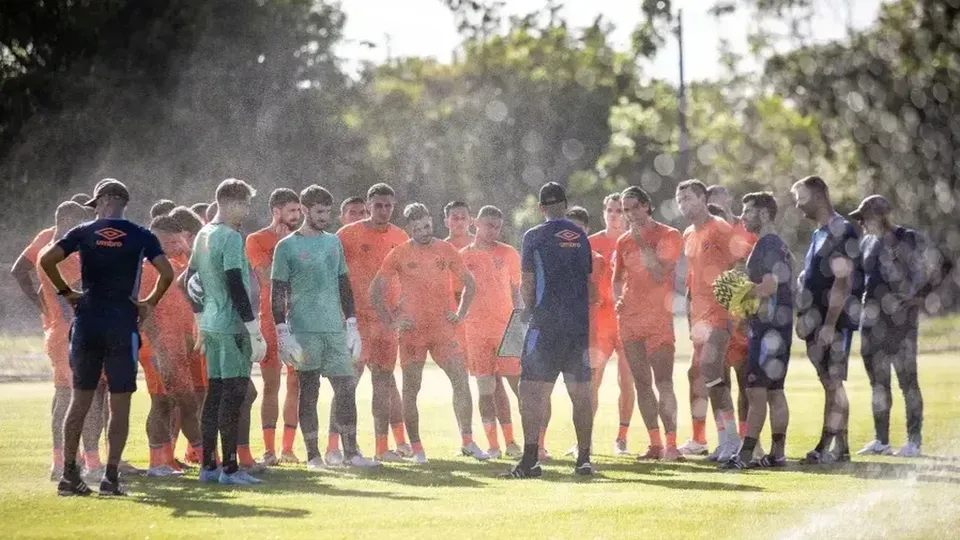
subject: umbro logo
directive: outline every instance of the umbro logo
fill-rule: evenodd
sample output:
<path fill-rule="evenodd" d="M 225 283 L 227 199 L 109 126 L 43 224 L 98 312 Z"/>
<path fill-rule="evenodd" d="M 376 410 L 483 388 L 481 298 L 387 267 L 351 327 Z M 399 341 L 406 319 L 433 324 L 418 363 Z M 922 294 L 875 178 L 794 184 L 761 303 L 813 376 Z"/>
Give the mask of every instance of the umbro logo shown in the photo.
<path fill-rule="evenodd" d="M 111 227 L 107 227 L 96 231 L 94 233 L 99 236 L 103 239 L 101 240 L 97 240 L 95 245 L 106 247 L 120 247 L 124 244 L 119 240 L 126 236 L 126 233 L 120 230 Z"/>
<path fill-rule="evenodd" d="M 418 266 L 419 265 L 415 262 L 414 262 L 410 261 L 412 262 L 407 263 L 406 267 L 412 270 L 417 268 Z"/>
<path fill-rule="evenodd" d="M 567 242 L 571 242 L 578 239 L 581 235 L 573 230 L 566 229 L 559 232 L 555 233 L 555 237 L 559 238 Z"/>
<path fill-rule="evenodd" d="M 366 244 L 361 244 L 360 249 L 363 253 L 366 253 L 370 251 L 370 245 Z"/>
<path fill-rule="evenodd" d="M 493 261 L 494 268 L 498 270 L 502 269 L 504 266 L 504 260 L 501 258 L 494 258 Z"/>

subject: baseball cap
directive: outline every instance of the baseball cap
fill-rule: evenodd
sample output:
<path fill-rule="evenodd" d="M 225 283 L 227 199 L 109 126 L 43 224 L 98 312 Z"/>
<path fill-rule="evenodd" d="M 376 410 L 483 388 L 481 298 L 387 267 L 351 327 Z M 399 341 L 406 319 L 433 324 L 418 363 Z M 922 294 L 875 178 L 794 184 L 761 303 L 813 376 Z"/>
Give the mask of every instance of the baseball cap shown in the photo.
<path fill-rule="evenodd" d="M 92 198 L 85 203 L 85 206 L 91 207 L 95 207 L 97 199 L 106 196 L 114 196 L 122 199 L 127 203 L 130 198 L 129 191 L 125 185 L 119 181 L 114 179 L 103 179 L 96 186 Z"/>
<path fill-rule="evenodd" d="M 887 199 L 880 195 L 871 195 L 862 200 L 858 208 L 849 214 L 852 219 L 859 220 L 863 219 L 864 215 L 868 214 L 876 216 L 888 214 L 891 210 L 891 206 Z"/>
<path fill-rule="evenodd" d="M 539 194 L 539 205 L 549 205 L 566 202 L 565 189 L 560 184 L 553 182 L 548 182 L 541 187 Z"/>

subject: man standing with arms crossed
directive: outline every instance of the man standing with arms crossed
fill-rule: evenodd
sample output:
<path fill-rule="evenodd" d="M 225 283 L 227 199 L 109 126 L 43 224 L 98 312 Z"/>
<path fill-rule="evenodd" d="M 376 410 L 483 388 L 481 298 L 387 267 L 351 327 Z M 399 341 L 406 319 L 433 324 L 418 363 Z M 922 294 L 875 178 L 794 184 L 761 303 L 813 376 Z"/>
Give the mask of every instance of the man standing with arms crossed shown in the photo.
<path fill-rule="evenodd" d="M 856 326 L 850 315 L 854 282 L 855 262 L 860 256 L 858 234 L 850 223 L 834 211 L 825 182 L 819 176 L 809 176 L 795 183 L 791 190 L 799 210 L 819 227 L 813 233 L 798 282 L 800 290 L 798 302 L 797 336 L 806 341 L 807 353 L 816 370 L 825 394 L 823 427 L 819 443 L 802 459 L 801 464 L 825 464 L 850 461 L 847 429 L 849 418 L 849 403 L 844 386 L 846 378 L 853 330 Z"/>
<path fill-rule="evenodd" d="M 248 215 L 255 190 L 242 180 L 226 179 L 216 189 L 217 214 L 197 235 L 185 279 L 195 316 L 199 317 L 200 340 L 207 363 L 209 386 L 203 407 L 201 424 L 203 451 L 203 462 L 199 481 L 236 485 L 256 484 L 262 482 L 239 468 L 237 447 L 241 410 L 252 383 L 250 379 L 251 363 L 262 361 L 266 354 L 266 344 L 252 308 L 249 279 L 251 270 L 239 229 Z M 223 456 L 222 468 L 217 466 L 216 457 L 218 433 L 221 440 Z M 191 294 L 196 279 L 202 284 L 203 295 L 201 300 Z"/>
<path fill-rule="evenodd" d="M 676 200 L 682 215 L 693 224 L 684 232 L 684 252 L 687 258 L 691 332 L 694 348 L 694 357 L 688 374 L 691 382 L 691 407 L 694 424 L 694 439 L 679 449 L 682 454 L 703 454 L 706 449 L 705 425 L 708 401 L 712 406 L 717 426 L 719 442 L 717 458 L 724 462 L 738 451 L 741 443 L 725 365 L 732 323 L 729 313 L 717 301 L 713 292 L 713 282 L 723 272 L 730 269 L 749 254 L 749 245 L 734 233 L 732 226 L 722 219 L 709 214 L 707 207 L 707 190 L 700 180 L 687 180 L 679 184 L 676 190 Z"/>
<path fill-rule="evenodd" d="M 922 442 L 923 400 L 919 386 L 917 368 L 917 352 L 919 307 L 918 296 L 927 280 L 924 259 L 925 240 L 919 232 L 894 224 L 890 218 L 891 208 L 889 202 L 879 194 L 865 198 L 850 216 L 862 224 L 866 233 L 862 243 L 863 249 L 864 291 L 861 315 L 861 341 L 862 355 L 873 393 L 872 404 L 876 439 L 860 450 L 859 455 L 881 455 L 893 453 L 889 441 L 889 422 L 892 403 L 891 382 L 891 365 L 896 373 L 905 401 L 907 441 L 896 454 L 902 457 L 919 457 Z"/>
<path fill-rule="evenodd" d="M 617 242 L 626 230 L 623 217 L 621 193 L 612 193 L 605 197 L 603 203 L 604 208 L 603 217 L 605 229 L 589 236 L 592 250 L 601 254 L 605 262 L 604 269 L 599 278 L 599 295 L 600 303 L 596 311 L 598 320 L 594 322 L 597 329 L 597 339 L 591 342 L 591 365 L 596 369 L 593 376 L 602 380 L 606 366 L 613 353 L 617 353 L 618 360 L 619 408 L 619 427 L 614 446 L 614 455 L 625 455 L 629 454 L 627 442 L 628 432 L 633 413 L 636 396 L 633 377 L 619 335 L 612 288 L 613 272 L 613 259 Z M 594 380 L 593 384 L 598 388 L 601 381 Z"/>
<path fill-rule="evenodd" d="M 401 400 L 393 372 L 397 358 L 397 334 L 395 330 L 384 325 L 379 319 L 370 298 L 370 286 L 388 253 L 394 248 L 408 240 L 407 233 L 390 223 L 395 206 L 395 192 L 388 184 L 380 183 L 369 188 L 367 195 L 368 218 L 345 226 L 337 232 L 343 247 L 355 302 L 359 330 L 363 344 L 361 362 L 370 369 L 373 389 L 372 401 L 375 435 L 375 459 L 386 462 L 397 462 L 414 455 L 412 449 L 405 439 Z M 393 310 L 399 298 L 397 285 L 392 283 L 388 285 L 388 304 Z M 391 427 L 397 446 L 397 452 L 388 449 L 388 431 Z"/>
<path fill-rule="evenodd" d="M 73 392 L 64 428 L 64 471 L 58 487 L 59 496 L 88 495 L 91 491 L 80 477 L 80 470 L 75 461 L 83 424 L 103 372 L 107 375 L 110 393 L 109 452 L 106 470 L 99 489 L 100 496 L 124 496 L 125 492 L 120 484 L 118 468 L 129 430 L 130 398 L 136 389 L 137 353 L 139 342 L 138 325 L 146 319 L 173 281 L 173 271 L 155 236 L 147 230 L 125 219 L 123 213 L 130 198 L 127 187 L 113 179 L 100 182 L 87 206 L 95 208 L 98 219 L 73 229 L 67 235 L 45 250 L 40 258 L 40 264 L 57 293 L 73 306 L 75 311 L 70 348 L 70 363 L 73 370 Z M 80 253 L 82 293 L 74 290 L 64 280 L 56 266 L 74 252 Z M 159 274 L 157 283 L 147 300 L 138 300 L 141 265 L 145 258 L 155 266 Z"/>
<path fill-rule="evenodd" d="M 287 368 L 286 393 L 283 411 L 284 426 L 281 453 L 278 458 L 275 449 L 276 424 L 279 414 L 279 395 L 282 366 L 278 356 L 277 339 L 271 309 L 270 290 L 270 275 L 275 246 L 281 239 L 289 234 L 297 227 L 300 216 L 300 202 L 296 193 L 286 188 L 278 188 L 271 193 L 269 203 L 272 219 L 270 225 L 246 237 L 245 250 L 259 285 L 259 313 L 261 327 L 267 346 L 267 354 L 260 366 L 263 380 L 263 394 L 261 406 L 261 418 L 265 451 L 262 461 L 264 465 L 271 466 L 281 463 L 299 463 L 293 447 L 297 429 L 298 384 L 295 369 Z"/>
<path fill-rule="evenodd" d="M 523 237 L 521 253 L 521 288 L 526 316 L 529 322 L 521 360 L 520 404 L 524 436 L 524 455 L 507 476 L 520 479 L 542 477 L 542 470 L 538 461 L 539 446 L 538 441 L 551 391 L 560 373 L 564 373 L 564 381 L 573 405 L 573 417 L 578 447 L 575 474 L 590 475 L 594 472 L 590 460 L 593 419 L 589 356 L 589 285 L 592 263 L 590 243 L 585 232 L 564 217 L 567 206 L 565 189 L 551 181 L 540 189 L 539 197 L 540 209 L 546 221 L 526 232 Z"/>
<path fill-rule="evenodd" d="M 650 447 L 639 459 L 660 459 L 675 461 L 682 459 L 676 445 L 677 401 L 673 386 L 673 373 L 675 346 L 674 325 L 674 292 L 675 268 L 683 250 L 683 241 L 679 231 L 653 220 L 652 214 L 652 200 L 646 192 L 637 186 L 631 186 L 621 194 L 623 213 L 630 227 L 628 233 L 620 237 L 615 248 L 616 254 L 613 278 L 613 293 L 619 321 L 619 334 L 636 385 L 638 405 L 650 438 Z M 665 448 L 660 433 L 658 414 L 667 436 Z"/>
<path fill-rule="evenodd" d="M 761 467 L 781 467 L 785 465 L 785 440 L 789 419 L 789 411 L 784 392 L 784 383 L 788 368 L 793 329 L 792 256 L 789 249 L 776 232 L 774 220 L 779 209 L 772 193 L 759 192 L 744 195 L 742 220 L 748 232 L 760 236 L 747 260 L 746 269 L 750 279 L 755 285 L 753 291 L 760 301 L 758 312 L 747 317 L 748 331 L 748 359 L 744 370 L 748 408 L 746 433 L 738 453 L 720 466 L 724 469 L 739 469 Z M 765 422 L 768 404 L 770 409 L 772 436 L 771 454 L 752 460 Z"/>

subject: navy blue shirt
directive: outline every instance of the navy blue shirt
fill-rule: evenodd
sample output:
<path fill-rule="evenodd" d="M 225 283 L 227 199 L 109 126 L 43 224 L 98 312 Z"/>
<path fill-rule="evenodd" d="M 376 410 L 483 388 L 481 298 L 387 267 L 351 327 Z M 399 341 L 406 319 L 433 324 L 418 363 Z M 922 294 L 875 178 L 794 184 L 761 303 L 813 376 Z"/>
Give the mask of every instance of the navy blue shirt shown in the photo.
<path fill-rule="evenodd" d="M 163 254 L 159 241 L 149 230 L 125 219 L 101 219 L 75 227 L 56 243 L 67 255 L 79 251 L 83 297 L 78 305 L 78 317 L 82 308 L 96 305 L 98 309 L 109 308 L 112 304 L 131 308 L 138 299 L 143 259 L 151 260 Z M 125 309 L 124 314 L 130 313 L 130 309 Z M 136 314 L 135 308 L 131 313 Z"/>
<path fill-rule="evenodd" d="M 527 231 L 523 236 L 521 252 L 521 271 L 535 274 L 535 300 L 531 310 L 530 328 L 540 329 L 540 336 L 551 336 L 564 334 L 589 336 L 589 292 L 588 285 L 592 268 L 592 252 L 586 233 L 572 222 L 566 219 L 554 219 L 545 222 Z"/>
<path fill-rule="evenodd" d="M 761 304 L 757 314 L 748 320 L 753 335 L 763 336 L 769 328 L 775 329 L 786 335 L 788 339 L 792 334 L 793 312 L 793 294 L 791 289 L 792 275 L 792 257 L 788 247 L 777 234 L 767 234 L 760 238 L 755 245 L 747 260 L 746 267 L 750 280 L 755 283 L 762 283 L 764 275 L 773 275 L 778 284 L 776 293 Z"/>
<path fill-rule="evenodd" d="M 893 312 L 890 302 L 884 303 L 884 298 L 889 294 L 897 294 L 907 298 L 914 298 L 926 282 L 926 274 L 923 256 L 925 241 L 921 235 L 915 231 L 902 227 L 897 227 L 892 231 L 882 237 L 871 235 L 864 236 L 862 243 L 864 282 L 863 306 L 861 323 L 864 328 L 874 326 L 879 320 L 890 321 L 915 327 L 918 325 L 919 311 L 915 305 Z"/>
<path fill-rule="evenodd" d="M 805 259 L 804 267 L 798 279 L 800 294 L 798 298 L 799 317 L 797 323 L 802 335 L 809 339 L 814 338 L 814 332 L 823 325 L 828 309 L 830 292 L 835 282 L 835 276 L 831 266 L 839 259 L 845 259 L 852 269 L 850 294 L 854 293 L 857 287 L 860 255 L 859 236 L 852 224 L 838 214 L 834 214 L 828 223 L 814 232 Z M 848 301 L 837 323 L 837 329 L 854 329 L 858 327 L 859 315 L 859 302 L 848 296 Z"/>

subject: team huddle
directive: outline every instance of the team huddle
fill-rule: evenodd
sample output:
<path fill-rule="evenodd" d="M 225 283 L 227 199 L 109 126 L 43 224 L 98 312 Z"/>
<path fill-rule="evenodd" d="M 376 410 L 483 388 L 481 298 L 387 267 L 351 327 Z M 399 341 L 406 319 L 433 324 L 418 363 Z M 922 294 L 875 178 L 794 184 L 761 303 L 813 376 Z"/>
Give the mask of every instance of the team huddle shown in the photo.
<path fill-rule="evenodd" d="M 270 194 L 271 225 L 244 237 L 241 231 L 257 192 L 246 182 L 229 178 L 217 187 L 214 203 L 185 207 L 166 200 L 155 203 L 147 229 L 123 218 L 131 194 L 122 183 L 108 178 L 97 184 L 92 197 L 80 195 L 57 206 L 54 227 L 40 232 L 12 269 L 26 296 L 41 309 L 45 348 L 54 373 L 52 478 L 60 495 L 90 495 L 85 479 L 100 479 L 100 495 L 125 495 L 119 473 L 141 472 L 122 460 L 139 363 L 152 401 L 146 427 L 151 456 L 146 476 L 173 476 L 199 464 L 199 481 L 241 485 L 260 484 L 257 472 L 280 463 L 300 463 L 293 447 L 298 426 L 305 444 L 307 470 L 336 466 L 374 468 L 390 462 L 429 462 L 420 431 L 417 400 L 428 355 L 449 379 L 462 454 L 481 461 L 506 457 L 519 460 L 504 478 L 536 478 L 550 455 L 545 446 L 552 390 L 561 372 L 573 406 L 575 474 L 590 475 L 593 423 L 605 366 L 617 353 L 620 427 L 614 441 L 615 455 L 628 455 L 627 439 L 635 401 L 649 437 L 648 449 L 636 459 L 675 461 L 702 455 L 728 469 L 784 466 L 789 410 L 783 390 L 795 333 L 804 343 L 826 394 L 822 438 L 800 463 L 821 464 L 848 461 L 846 378 L 852 331 L 861 330 L 864 361 L 872 387 L 876 437 L 860 454 L 893 454 L 889 441 L 890 369 L 895 369 L 907 403 L 908 441 L 898 455 L 919 456 L 923 407 L 916 375 L 918 302 L 924 283 L 921 235 L 890 222 L 891 207 L 881 196 L 868 197 L 851 216 L 865 227 L 865 238 L 832 208 L 826 183 L 815 175 L 796 182 L 791 191 L 797 206 L 817 227 L 800 269 L 776 229 L 777 201 L 766 191 L 744 195 L 742 217 L 732 214 L 732 197 L 722 188 L 691 180 L 678 184 L 675 203 L 691 226 L 683 233 L 653 219 L 653 199 L 636 185 L 604 198 L 602 231 L 589 235 L 590 213 L 568 203 L 564 187 L 548 182 L 538 196 L 545 222 L 524 233 L 520 252 L 500 239 L 505 214 L 494 206 L 482 206 L 474 217 L 467 203 L 455 201 L 443 208 L 449 238 L 435 238 L 431 210 L 416 202 L 402 209 L 403 229 L 391 223 L 397 194 L 385 183 L 339 204 L 340 229 L 333 232 L 335 203 L 329 191 L 313 184 L 299 194 L 281 187 Z M 675 314 L 686 311 L 694 352 L 688 372 L 692 434 L 678 446 L 678 404 L 674 390 Z M 739 267 L 748 275 L 757 308 L 735 317 L 718 299 L 714 285 L 723 274 Z M 357 444 L 357 383 L 364 370 L 370 371 L 375 449 L 367 459 Z M 262 377 L 261 421 L 265 454 L 256 460 L 250 450 L 252 408 L 259 393 L 250 378 L 253 363 L 259 363 Z M 515 314 L 527 325 L 519 357 L 499 355 L 505 332 Z M 321 454 L 318 404 L 321 377 L 333 388 L 326 450 Z M 474 377 L 487 451 L 473 439 L 474 398 L 469 379 Z M 287 372 L 281 449 L 276 448 L 281 373 Z M 510 393 L 519 403 L 524 445 L 514 440 Z M 718 444 L 711 453 L 706 436 L 708 410 L 715 419 Z M 769 454 L 758 443 L 769 409 L 771 438 Z M 106 426 L 109 458 L 102 464 L 98 443 Z M 180 460 L 175 449 L 181 432 L 189 444 Z M 686 284 L 686 297 L 674 293 L 680 276 Z M 39 289 L 30 280 L 31 267 L 39 277 Z M 731 389 L 735 377 L 739 392 L 735 403 Z"/>

